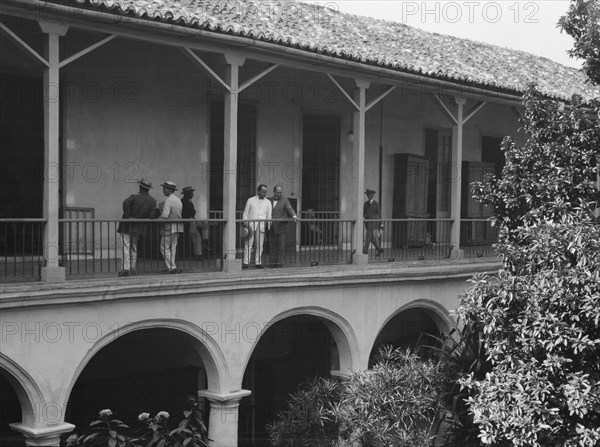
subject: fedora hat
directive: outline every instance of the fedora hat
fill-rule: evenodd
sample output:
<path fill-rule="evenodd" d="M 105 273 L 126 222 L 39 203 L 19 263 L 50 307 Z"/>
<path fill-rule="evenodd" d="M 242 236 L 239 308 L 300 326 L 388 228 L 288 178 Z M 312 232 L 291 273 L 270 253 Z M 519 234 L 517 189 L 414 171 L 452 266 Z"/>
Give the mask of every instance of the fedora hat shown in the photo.
<path fill-rule="evenodd" d="M 365 193 L 363 194 L 374 194 L 377 192 L 373 189 L 368 189 L 370 188 L 366 189 Z"/>
<path fill-rule="evenodd" d="M 240 233 L 242 240 L 246 239 L 250 235 L 250 231 L 248 227 L 247 226 L 243 226 Z"/>
<path fill-rule="evenodd" d="M 182 189 L 181 193 L 184 194 L 188 192 L 194 192 L 195 190 L 194 188 L 190 186 L 187 186 Z"/>
<path fill-rule="evenodd" d="M 147 181 L 143 178 L 138 181 L 139 186 L 147 190 L 152 189 L 152 185 L 151 181 Z"/>
<path fill-rule="evenodd" d="M 174 191 L 178 190 L 176 184 L 170 181 L 164 181 L 166 182 L 160 185 L 163 187 L 168 188 Z"/>

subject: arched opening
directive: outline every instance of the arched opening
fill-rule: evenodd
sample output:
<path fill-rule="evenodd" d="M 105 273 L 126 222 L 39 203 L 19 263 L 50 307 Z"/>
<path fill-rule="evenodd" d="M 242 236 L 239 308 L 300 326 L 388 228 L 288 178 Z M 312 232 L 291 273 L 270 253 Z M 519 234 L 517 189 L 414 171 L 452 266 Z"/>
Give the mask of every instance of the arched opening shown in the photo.
<path fill-rule="evenodd" d="M 447 329 L 439 316 L 434 314 L 432 310 L 421 307 L 412 307 L 398 313 L 387 322 L 380 331 L 373 345 L 369 358 L 369 367 L 373 366 L 377 354 L 380 348 L 384 346 L 390 345 L 396 348 L 409 349 L 414 350 L 418 344 L 427 344 L 429 345 L 437 343 L 434 337 L 438 337 Z"/>
<path fill-rule="evenodd" d="M 9 373 L 1 369 L 0 370 L 0 445 L 5 446 L 20 447 L 26 445 L 23 436 L 10 428 L 9 424 L 22 421 L 22 410 L 18 395 L 9 378 Z"/>
<path fill-rule="evenodd" d="M 283 410 L 290 394 L 296 392 L 299 384 L 313 377 L 330 377 L 330 371 L 340 369 L 340 357 L 337 344 L 329 328 L 332 324 L 322 317 L 310 315 L 295 315 L 276 322 L 262 335 L 251 356 L 245 371 L 242 388 L 251 390 L 252 394 L 240 402 L 238 434 L 240 447 L 249 446 L 268 446 L 268 436 L 266 425 L 273 422 L 277 414 Z"/>
<path fill-rule="evenodd" d="M 191 395 L 196 397 L 198 389 L 207 389 L 207 377 L 206 368 L 197 348 L 198 341 L 188 334 L 174 329 L 164 328 L 153 328 L 133 331 L 125 334 L 105 346 L 92 357 L 75 382 L 68 401 L 65 420 L 80 428 L 87 427 L 101 409 L 109 408 L 128 424 L 134 423 L 141 412 L 148 412 L 153 415 L 160 411 L 167 411 L 175 417 L 180 417 L 186 406 L 186 396 Z"/>

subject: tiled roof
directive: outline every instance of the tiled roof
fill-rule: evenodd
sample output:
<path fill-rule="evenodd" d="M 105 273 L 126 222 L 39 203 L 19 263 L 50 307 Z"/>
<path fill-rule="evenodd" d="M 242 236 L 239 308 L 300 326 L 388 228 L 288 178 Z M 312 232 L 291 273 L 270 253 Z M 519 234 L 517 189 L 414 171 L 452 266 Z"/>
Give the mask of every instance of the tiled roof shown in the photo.
<path fill-rule="evenodd" d="M 257 1 L 231 0 L 51 0 L 51 2 L 77 7 L 91 8 L 113 13 L 254 39 L 266 42 L 404 72 L 507 92 L 523 92 L 528 83 L 536 82 L 540 90 L 549 96 L 568 99 L 574 92 L 589 100 L 600 95 L 600 90 L 585 82 L 585 76 L 576 69 L 565 66 L 551 60 L 524 52 L 470 40 L 424 31 L 399 23 L 354 15 L 291 0 L 263 0 Z"/>

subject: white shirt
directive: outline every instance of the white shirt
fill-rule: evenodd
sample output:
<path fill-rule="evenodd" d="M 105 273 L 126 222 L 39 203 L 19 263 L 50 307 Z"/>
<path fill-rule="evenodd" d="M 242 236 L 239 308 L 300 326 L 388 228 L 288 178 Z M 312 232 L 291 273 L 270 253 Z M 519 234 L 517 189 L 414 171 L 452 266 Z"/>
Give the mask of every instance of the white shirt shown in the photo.
<path fill-rule="evenodd" d="M 248 199 L 242 217 L 244 220 L 253 219 L 264 219 L 268 220 L 272 219 L 272 205 L 269 199 L 265 198 L 261 199 L 256 195 Z M 259 222 L 250 222 L 249 225 L 252 230 L 256 230 L 258 226 Z M 265 222 L 260 222 L 260 231 L 265 232 Z"/>
<path fill-rule="evenodd" d="M 173 193 L 166 198 L 164 204 L 160 218 L 163 219 L 181 219 L 182 213 L 182 203 L 180 199 Z M 161 234 L 166 234 L 180 232 L 184 231 L 184 223 L 165 223 L 162 227 Z"/>

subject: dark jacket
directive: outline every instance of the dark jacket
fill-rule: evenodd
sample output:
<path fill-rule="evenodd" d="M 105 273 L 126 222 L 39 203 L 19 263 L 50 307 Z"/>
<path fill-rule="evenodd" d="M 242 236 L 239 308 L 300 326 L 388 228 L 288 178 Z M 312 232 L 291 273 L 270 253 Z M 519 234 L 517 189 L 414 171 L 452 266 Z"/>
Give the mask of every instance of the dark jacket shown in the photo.
<path fill-rule="evenodd" d="M 122 219 L 149 219 L 154 217 L 154 213 L 157 203 L 155 199 L 148 194 L 133 194 L 123 201 L 123 215 Z M 120 222 L 117 231 L 120 233 L 125 233 L 129 234 L 136 233 L 143 236 L 146 230 L 146 224 L 142 223 L 132 223 Z"/>
<path fill-rule="evenodd" d="M 181 201 L 182 201 L 182 219 L 194 219 L 196 215 L 196 213 L 194 205 L 191 199 L 187 198 L 184 197 Z"/>
<path fill-rule="evenodd" d="M 381 212 L 379 203 L 374 200 L 372 202 L 366 201 L 363 206 L 363 219 L 381 219 Z M 367 230 L 374 230 L 379 228 L 380 222 L 374 221 L 370 222 L 365 222 Z"/>
<path fill-rule="evenodd" d="M 284 197 L 280 197 L 275 207 L 274 202 L 274 197 L 269 198 L 273 206 L 272 213 L 272 219 L 285 219 L 290 218 L 296 215 L 296 214 L 288 199 Z M 282 233 L 287 231 L 288 222 L 273 222 L 272 226 L 272 230 L 276 233 Z"/>

